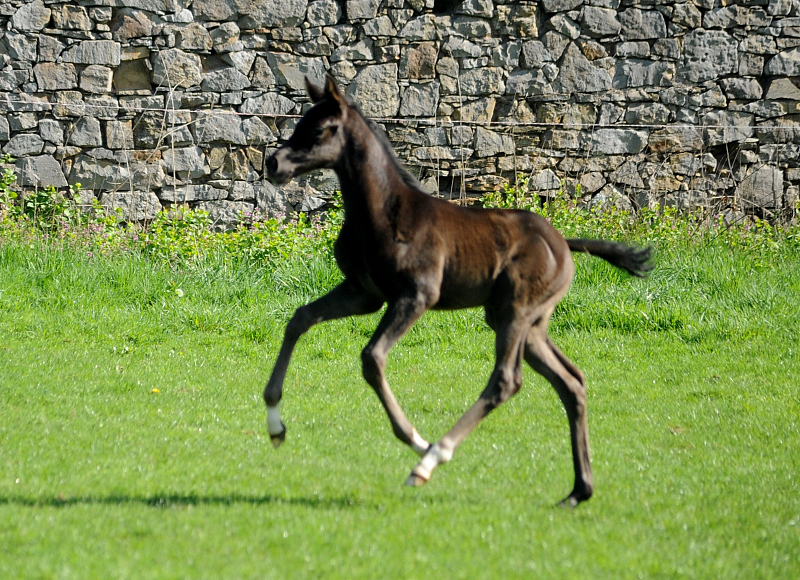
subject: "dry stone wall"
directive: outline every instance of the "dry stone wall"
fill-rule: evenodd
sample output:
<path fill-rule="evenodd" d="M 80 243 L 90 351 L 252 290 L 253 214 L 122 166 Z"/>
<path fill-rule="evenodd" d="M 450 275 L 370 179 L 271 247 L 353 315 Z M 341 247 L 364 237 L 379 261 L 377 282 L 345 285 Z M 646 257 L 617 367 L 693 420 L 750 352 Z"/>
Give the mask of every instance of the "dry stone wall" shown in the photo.
<path fill-rule="evenodd" d="M 263 180 L 264 157 L 288 137 L 307 104 L 303 77 L 320 82 L 327 70 L 386 129 L 400 157 L 430 191 L 451 197 L 472 197 L 521 180 L 544 195 L 563 189 L 586 204 L 632 208 L 662 204 L 791 217 L 797 205 L 800 173 L 800 0 L 310 0 L 5 0 L 0 3 L 0 150 L 14 158 L 22 187 L 82 185 L 85 197 L 93 196 L 131 222 L 152 219 L 161 207 L 182 202 L 208 210 L 219 223 L 229 224 L 256 210 L 272 213 L 323 209 L 338 184 L 332 172 L 317 172 L 278 189 Z"/>

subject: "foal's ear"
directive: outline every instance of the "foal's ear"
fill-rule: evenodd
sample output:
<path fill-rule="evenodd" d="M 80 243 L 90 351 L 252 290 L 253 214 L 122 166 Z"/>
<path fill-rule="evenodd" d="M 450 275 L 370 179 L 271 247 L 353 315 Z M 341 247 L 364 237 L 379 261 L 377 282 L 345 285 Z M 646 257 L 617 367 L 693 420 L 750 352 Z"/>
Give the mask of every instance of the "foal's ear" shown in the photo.
<path fill-rule="evenodd" d="M 336 84 L 335 80 L 330 73 L 326 74 L 324 93 L 325 97 L 329 98 L 336 101 L 340 104 L 344 104 L 345 100 L 339 89 Z"/>
<path fill-rule="evenodd" d="M 306 89 L 310 98 L 313 103 L 316 103 L 320 101 L 324 98 L 324 94 L 323 89 L 317 86 L 311 82 L 307 76 L 305 78 L 305 83 Z"/>

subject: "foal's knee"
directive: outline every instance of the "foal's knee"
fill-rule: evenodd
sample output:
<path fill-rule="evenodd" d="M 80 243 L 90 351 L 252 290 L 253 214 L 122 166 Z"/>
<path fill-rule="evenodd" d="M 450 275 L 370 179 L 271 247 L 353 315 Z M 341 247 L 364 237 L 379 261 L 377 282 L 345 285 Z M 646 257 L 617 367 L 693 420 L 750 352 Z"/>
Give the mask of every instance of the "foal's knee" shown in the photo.
<path fill-rule="evenodd" d="M 313 326 L 314 322 L 312 319 L 305 306 L 295 309 L 295 312 L 287 324 L 285 332 L 285 337 L 292 340 L 296 341 Z"/>
<path fill-rule="evenodd" d="M 505 402 L 520 391 L 522 386 L 522 374 L 520 370 L 515 370 L 507 376 L 504 373 L 501 378 L 500 385 L 503 398 L 503 402 Z"/>
<path fill-rule="evenodd" d="M 522 385 L 522 377 L 521 373 L 505 370 L 497 370 L 492 378 L 488 387 L 483 396 L 488 400 L 492 409 L 506 402 L 520 390 Z"/>
<path fill-rule="evenodd" d="M 367 347 L 361 352 L 362 369 L 362 373 L 365 380 L 371 385 L 375 385 L 380 382 L 383 370 L 385 366 L 385 357 L 378 354 L 374 349 Z"/>

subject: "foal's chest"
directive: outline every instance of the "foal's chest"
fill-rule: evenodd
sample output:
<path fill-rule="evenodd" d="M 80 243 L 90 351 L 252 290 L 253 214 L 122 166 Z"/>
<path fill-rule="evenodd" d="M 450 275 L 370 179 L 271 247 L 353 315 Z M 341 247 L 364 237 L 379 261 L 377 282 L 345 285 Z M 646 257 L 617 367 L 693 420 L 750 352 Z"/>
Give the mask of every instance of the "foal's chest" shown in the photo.
<path fill-rule="evenodd" d="M 348 279 L 356 281 L 368 292 L 384 300 L 398 289 L 401 282 L 396 263 L 391 251 L 387 252 L 387 248 L 376 240 L 370 241 L 350 228 L 343 226 L 341 233 L 334 245 L 334 254 L 338 267 Z"/>

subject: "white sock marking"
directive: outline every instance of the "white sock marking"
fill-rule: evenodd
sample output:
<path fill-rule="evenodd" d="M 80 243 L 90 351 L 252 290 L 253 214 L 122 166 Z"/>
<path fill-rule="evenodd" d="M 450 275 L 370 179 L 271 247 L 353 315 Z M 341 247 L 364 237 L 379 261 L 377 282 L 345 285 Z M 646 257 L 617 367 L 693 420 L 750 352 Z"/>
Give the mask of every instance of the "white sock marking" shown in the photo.
<path fill-rule="evenodd" d="M 269 435 L 272 436 L 280 434 L 284 429 L 280 416 L 279 408 L 279 404 L 273 407 L 267 407 L 267 430 Z"/>
<path fill-rule="evenodd" d="M 424 456 L 430 446 L 428 442 L 422 438 L 416 430 L 417 429 L 412 429 L 412 448 L 420 457 Z"/>
<path fill-rule="evenodd" d="M 452 450 L 441 447 L 439 443 L 435 443 L 424 456 L 420 462 L 414 470 L 415 473 L 424 479 L 429 479 L 433 470 L 440 464 L 449 462 L 453 454 Z"/>

